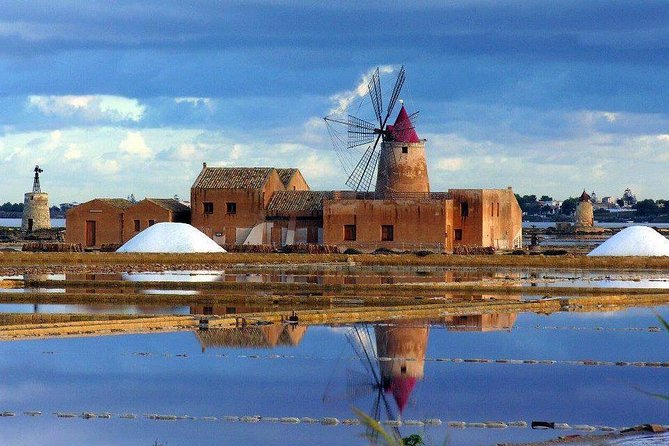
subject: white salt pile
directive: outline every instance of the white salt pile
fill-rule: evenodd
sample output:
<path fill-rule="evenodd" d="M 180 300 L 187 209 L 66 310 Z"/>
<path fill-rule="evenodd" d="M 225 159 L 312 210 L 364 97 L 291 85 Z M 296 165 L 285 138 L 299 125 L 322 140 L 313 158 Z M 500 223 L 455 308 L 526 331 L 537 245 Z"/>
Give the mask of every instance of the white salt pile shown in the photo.
<path fill-rule="evenodd" d="M 158 223 L 144 230 L 135 236 L 119 248 L 117 252 L 169 253 L 192 253 L 215 252 L 227 252 L 211 239 L 191 225 L 182 223 Z"/>
<path fill-rule="evenodd" d="M 669 240 L 653 229 L 645 226 L 631 226 L 624 229 L 613 236 L 589 253 L 588 256 L 669 256 Z"/>

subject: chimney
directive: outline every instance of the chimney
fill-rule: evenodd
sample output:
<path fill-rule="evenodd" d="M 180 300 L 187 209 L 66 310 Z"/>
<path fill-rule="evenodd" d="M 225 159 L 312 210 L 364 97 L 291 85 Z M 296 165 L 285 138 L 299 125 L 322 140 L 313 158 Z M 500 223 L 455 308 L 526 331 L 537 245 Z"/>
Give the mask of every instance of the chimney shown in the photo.
<path fill-rule="evenodd" d="M 205 162 L 203 162 L 203 169 L 206 169 L 207 167 L 207 163 Z"/>

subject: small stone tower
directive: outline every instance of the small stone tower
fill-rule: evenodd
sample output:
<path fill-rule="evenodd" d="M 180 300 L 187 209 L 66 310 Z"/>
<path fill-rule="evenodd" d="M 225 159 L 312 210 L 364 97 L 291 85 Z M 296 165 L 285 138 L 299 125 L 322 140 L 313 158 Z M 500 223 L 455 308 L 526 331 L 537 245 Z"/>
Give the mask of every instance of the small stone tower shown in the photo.
<path fill-rule="evenodd" d="M 584 189 L 582 194 L 579 199 L 575 214 L 575 228 L 592 228 L 594 225 L 594 218 L 593 207 L 591 202 L 591 198 Z"/>
<path fill-rule="evenodd" d="M 419 139 L 409 116 L 403 104 L 394 125 L 387 125 L 387 134 L 381 146 L 376 183 L 376 195 L 389 198 L 394 194 L 411 193 L 429 193 L 430 189 L 425 152 L 425 141 Z"/>
<path fill-rule="evenodd" d="M 44 171 L 35 165 L 33 188 L 32 192 L 26 193 L 24 197 L 24 204 L 21 230 L 29 233 L 41 229 L 50 229 L 51 227 L 48 199 L 48 194 L 41 192 L 39 174 Z"/>

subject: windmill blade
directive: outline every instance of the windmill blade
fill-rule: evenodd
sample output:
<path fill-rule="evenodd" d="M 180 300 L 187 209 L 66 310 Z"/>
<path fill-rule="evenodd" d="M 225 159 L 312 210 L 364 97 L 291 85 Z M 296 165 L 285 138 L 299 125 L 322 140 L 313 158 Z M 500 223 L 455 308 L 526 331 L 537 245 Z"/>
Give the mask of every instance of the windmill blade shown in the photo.
<path fill-rule="evenodd" d="M 374 173 L 374 169 L 378 161 L 379 153 L 376 148 L 380 135 L 379 135 L 374 145 L 370 146 L 365 152 L 349 176 L 345 184 L 357 192 L 368 192 L 372 181 Z"/>
<path fill-rule="evenodd" d="M 348 141 L 347 148 L 352 148 L 372 144 L 378 134 L 375 131 L 375 125 L 364 120 L 348 114 Z"/>
<path fill-rule="evenodd" d="M 349 402 L 353 402 L 362 397 L 372 394 L 376 388 L 375 384 L 370 380 L 369 373 L 351 369 L 347 369 L 346 394 L 346 398 Z"/>
<path fill-rule="evenodd" d="M 397 77 L 391 96 L 387 111 L 386 117 L 384 122 L 385 123 L 392 113 L 393 110 L 396 103 L 405 80 L 405 71 L 404 66 L 401 66 L 400 70 Z"/>
<path fill-rule="evenodd" d="M 381 126 L 383 125 L 382 116 L 382 95 L 380 83 L 380 79 L 379 68 L 377 67 L 368 84 L 368 89 L 371 101 L 378 121 Z"/>

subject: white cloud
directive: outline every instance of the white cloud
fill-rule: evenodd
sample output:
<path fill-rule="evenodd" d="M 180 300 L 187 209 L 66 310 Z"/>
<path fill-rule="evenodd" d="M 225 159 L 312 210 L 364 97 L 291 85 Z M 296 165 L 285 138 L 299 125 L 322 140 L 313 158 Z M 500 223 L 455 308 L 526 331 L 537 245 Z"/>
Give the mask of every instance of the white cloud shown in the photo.
<path fill-rule="evenodd" d="M 143 159 L 147 159 L 151 157 L 152 151 L 147 145 L 141 132 L 137 131 L 128 131 L 124 140 L 122 140 L 118 147 L 121 153 L 129 156 L 136 156 Z"/>
<path fill-rule="evenodd" d="M 67 149 L 64 153 L 63 155 L 64 159 L 69 160 L 77 160 L 82 158 L 82 151 L 74 144 L 70 144 Z"/>
<path fill-rule="evenodd" d="M 207 97 L 176 97 L 174 99 L 175 103 L 180 104 L 184 103 L 190 105 L 194 107 L 202 106 L 206 106 L 210 108 L 213 104 L 212 99 Z"/>
<path fill-rule="evenodd" d="M 330 115 L 342 115 L 346 113 L 348 109 L 356 100 L 365 96 L 368 94 L 368 85 L 370 80 L 376 69 L 375 67 L 363 74 L 363 75 L 358 84 L 354 89 L 337 93 L 331 96 L 330 101 L 334 104 L 328 113 Z M 391 65 L 378 66 L 380 74 L 389 74 L 394 72 L 395 67 Z"/>
<path fill-rule="evenodd" d="M 106 175 L 113 175 L 119 173 L 121 166 L 117 160 L 96 160 L 93 164 L 94 168 L 100 173 Z"/>
<path fill-rule="evenodd" d="M 449 171 L 457 171 L 463 169 L 465 163 L 463 158 L 442 158 L 437 160 L 436 159 L 435 168 L 436 170 Z"/>
<path fill-rule="evenodd" d="M 121 122 L 126 121 L 137 122 L 141 120 L 146 110 L 146 106 L 142 105 L 137 99 L 118 96 L 104 95 L 89 95 L 75 96 L 71 95 L 61 96 L 41 96 L 33 95 L 28 98 L 29 106 L 38 109 L 43 115 L 63 117 L 78 117 L 87 121 L 94 122 L 102 121 Z"/>

